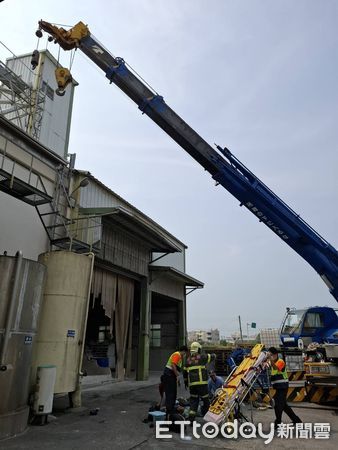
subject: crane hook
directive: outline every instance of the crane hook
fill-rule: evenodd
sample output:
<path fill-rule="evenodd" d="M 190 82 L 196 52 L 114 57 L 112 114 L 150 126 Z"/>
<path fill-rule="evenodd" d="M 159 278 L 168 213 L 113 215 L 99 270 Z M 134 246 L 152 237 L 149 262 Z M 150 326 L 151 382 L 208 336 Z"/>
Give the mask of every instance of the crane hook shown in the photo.
<path fill-rule="evenodd" d="M 69 83 L 73 82 L 72 76 L 70 72 L 67 68 L 59 67 L 55 70 L 56 83 L 57 82 L 58 87 L 55 91 L 55 93 L 59 96 L 63 96 L 65 93 L 65 89 Z"/>

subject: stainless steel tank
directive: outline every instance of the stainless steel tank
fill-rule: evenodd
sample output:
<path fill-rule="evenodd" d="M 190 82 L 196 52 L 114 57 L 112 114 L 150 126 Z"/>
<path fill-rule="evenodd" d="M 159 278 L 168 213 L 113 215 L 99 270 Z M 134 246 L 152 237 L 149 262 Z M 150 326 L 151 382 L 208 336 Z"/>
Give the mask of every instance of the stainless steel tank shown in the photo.
<path fill-rule="evenodd" d="M 56 366 L 56 380 L 53 393 L 64 393 L 77 391 L 79 384 L 79 375 L 82 362 L 83 349 L 87 318 L 91 279 L 93 267 L 94 255 L 79 254 L 68 251 L 55 251 L 39 255 L 39 261 L 46 265 L 47 269 L 46 283 L 39 324 L 37 344 L 34 348 L 34 353 L 32 365 L 32 385 L 34 384 L 38 366 L 51 364 Z"/>
<path fill-rule="evenodd" d="M 23 258 L 19 251 L 15 257 L 0 255 L 0 440 L 22 432 L 26 428 L 29 410 L 28 406 L 29 384 L 32 354 L 32 349 L 36 336 L 44 283 L 46 268 L 40 263 Z"/>

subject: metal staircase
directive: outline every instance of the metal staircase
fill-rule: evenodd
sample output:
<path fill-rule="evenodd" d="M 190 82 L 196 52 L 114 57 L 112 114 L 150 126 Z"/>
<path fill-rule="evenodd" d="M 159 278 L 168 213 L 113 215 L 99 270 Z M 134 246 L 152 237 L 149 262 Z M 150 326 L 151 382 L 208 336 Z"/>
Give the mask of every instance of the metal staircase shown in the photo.
<path fill-rule="evenodd" d="M 53 246 L 82 253 L 98 249 L 89 243 L 87 227 L 94 228 L 100 226 L 96 219 L 91 217 L 72 217 L 74 209 L 74 200 L 68 196 L 71 174 L 71 170 L 64 165 L 52 168 L 22 147 L 16 146 L 4 136 L 0 136 L 0 190 L 22 201 L 35 207 L 49 240 L 51 248 Z"/>
<path fill-rule="evenodd" d="M 74 201 L 69 196 L 69 190 L 71 171 L 66 167 L 61 167 L 58 171 L 53 198 L 50 202 L 39 205 L 34 205 L 50 241 L 50 245 L 60 248 L 70 250 L 81 253 L 96 250 L 92 245 L 78 238 L 78 235 L 82 233 L 79 225 L 84 219 L 76 217 L 71 218 L 74 205 Z"/>
<path fill-rule="evenodd" d="M 62 167 L 58 170 L 55 185 L 54 194 L 52 198 L 49 202 L 39 205 L 35 205 L 36 210 L 49 239 L 51 245 L 60 246 L 64 248 L 67 247 L 70 239 L 69 230 L 69 226 L 73 221 L 67 217 L 67 213 L 70 203 L 65 184 L 66 177 L 65 176 L 65 168 Z"/>

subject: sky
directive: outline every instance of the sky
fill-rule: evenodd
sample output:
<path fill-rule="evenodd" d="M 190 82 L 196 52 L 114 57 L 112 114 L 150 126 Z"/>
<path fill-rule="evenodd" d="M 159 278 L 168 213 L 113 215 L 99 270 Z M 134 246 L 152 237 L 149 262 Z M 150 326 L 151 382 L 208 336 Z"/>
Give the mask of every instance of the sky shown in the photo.
<path fill-rule="evenodd" d="M 0 40 L 17 55 L 35 50 L 37 43 L 35 33 L 39 19 L 72 26 L 80 20 L 88 24 L 90 31 L 113 55 L 123 57 L 165 100 L 174 110 L 208 142 L 228 147 L 232 153 L 334 246 L 338 248 L 338 139 L 338 54 L 338 2 L 330 0 L 178 0 L 142 0 L 50 1 L 4 0 L 0 5 Z M 320 305 L 337 306 L 336 302 L 313 269 L 300 257 L 248 211 L 238 207 L 239 202 L 220 186 L 216 186 L 209 174 L 155 124 L 138 110 L 135 104 L 105 78 L 104 73 L 78 51 L 72 69 L 73 76 L 79 83 L 75 94 L 69 152 L 77 154 L 77 168 L 88 170 L 96 177 L 177 237 L 187 245 L 186 262 L 187 273 L 205 283 L 205 288 L 189 295 L 187 299 L 188 329 L 219 328 L 223 336 L 238 331 L 238 316 L 241 316 L 244 332 L 247 323 L 256 322 L 258 328 L 279 327 L 286 307 L 300 307 Z M 69 66 L 69 54 L 61 52 L 60 63 Z M 0 44 L 0 60 L 4 61 L 10 54 Z M 48 49 L 57 57 L 57 47 L 49 44 Z M 47 46 L 45 37 L 40 43 L 40 48 Z"/>

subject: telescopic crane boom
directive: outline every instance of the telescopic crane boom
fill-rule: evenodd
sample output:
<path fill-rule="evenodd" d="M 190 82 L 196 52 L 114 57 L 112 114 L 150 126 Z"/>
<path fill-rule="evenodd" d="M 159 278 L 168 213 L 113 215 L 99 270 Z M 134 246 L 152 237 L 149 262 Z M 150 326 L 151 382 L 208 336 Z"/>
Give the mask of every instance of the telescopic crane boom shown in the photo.
<path fill-rule="evenodd" d="M 234 156 L 228 149 L 216 145 L 216 150 L 209 144 L 166 104 L 162 96 L 158 95 L 155 91 L 130 69 L 122 58 L 111 55 L 93 36 L 86 25 L 80 22 L 69 30 L 57 27 L 45 21 L 40 21 L 37 36 L 42 37 L 42 29 L 50 35 L 49 39 L 57 43 L 65 50 L 69 50 L 79 48 L 92 61 L 103 70 L 110 83 L 114 83 L 129 97 L 134 101 L 142 112 L 148 116 L 209 172 L 214 180 L 239 200 L 240 206 L 244 206 L 315 269 L 326 284 L 334 298 L 338 301 L 338 251 L 322 237 Z M 63 80 L 58 79 L 58 90 L 61 95 L 67 83 L 63 86 Z M 67 81 L 67 77 L 62 78 Z"/>

